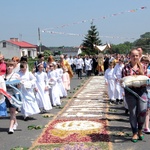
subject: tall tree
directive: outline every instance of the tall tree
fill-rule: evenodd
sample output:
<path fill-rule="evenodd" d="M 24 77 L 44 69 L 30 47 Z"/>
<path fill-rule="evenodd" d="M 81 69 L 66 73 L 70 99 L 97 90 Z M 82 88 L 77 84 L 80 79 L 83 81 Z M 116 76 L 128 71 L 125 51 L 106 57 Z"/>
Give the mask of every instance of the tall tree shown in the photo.
<path fill-rule="evenodd" d="M 90 30 L 88 30 L 87 36 L 86 34 L 84 41 L 83 39 L 82 48 L 83 53 L 88 54 L 97 54 L 97 50 L 95 49 L 93 45 L 95 44 L 96 45 L 101 45 L 102 44 L 100 39 L 99 38 L 99 32 L 97 30 L 96 26 L 92 24 L 94 23 L 92 21 L 91 25 Z"/>

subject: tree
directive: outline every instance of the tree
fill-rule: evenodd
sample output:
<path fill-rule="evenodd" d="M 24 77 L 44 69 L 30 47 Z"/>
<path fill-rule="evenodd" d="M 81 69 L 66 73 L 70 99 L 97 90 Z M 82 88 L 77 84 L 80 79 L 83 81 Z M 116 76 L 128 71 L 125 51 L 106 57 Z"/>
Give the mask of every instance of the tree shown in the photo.
<path fill-rule="evenodd" d="M 96 45 L 101 45 L 101 41 L 98 36 L 99 36 L 99 32 L 97 30 L 96 26 L 92 24 L 94 23 L 92 21 L 91 26 L 89 31 L 88 29 L 88 34 L 86 35 L 84 40 L 83 41 L 82 46 L 81 50 L 82 48 L 83 53 L 90 55 L 91 54 L 97 54 L 97 50 L 95 49 L 93 45 L 95 44 Z"/>
<path fill-rule="evenodd" d="M 111 53 L 125 54 L 127 54 L 130 50 L 132 47 L 132 43 L 131 43 L 127 41 L 126 42 L 116 45 L 112 45 L 111 49 Z"/>
<path fill-rule="evenodd" d="M 141 37 L 135 41 L 134 41 L 133 45 L 137 47 L 142 47 L 142 48 L 144 52 L 149 52 L 150 48 L 150 32 L 147 32 L 145 33 L 139 36 Z"/>

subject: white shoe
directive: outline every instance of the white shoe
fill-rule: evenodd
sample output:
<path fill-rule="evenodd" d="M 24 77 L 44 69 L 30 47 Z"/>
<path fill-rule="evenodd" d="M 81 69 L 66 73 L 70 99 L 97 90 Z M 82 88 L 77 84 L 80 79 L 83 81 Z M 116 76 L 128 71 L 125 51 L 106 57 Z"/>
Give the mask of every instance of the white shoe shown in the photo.
<path fill-rule="evenodd" d="M 13 126 L 13 130 L 16 130 L 18 126 L 18 123 L 15 123 Z"/>
<path fill-rule="evenodd" d="M 11 134 L 15 133 L 14 132 L 13 128 L 10 128 L 8 133 Z"/>
<path fill-rule="evenodd" d="M 150 134 L 150 129 L 148 128 L 147 130 L 146 128 L 142 131 L 145 133 Z"/>

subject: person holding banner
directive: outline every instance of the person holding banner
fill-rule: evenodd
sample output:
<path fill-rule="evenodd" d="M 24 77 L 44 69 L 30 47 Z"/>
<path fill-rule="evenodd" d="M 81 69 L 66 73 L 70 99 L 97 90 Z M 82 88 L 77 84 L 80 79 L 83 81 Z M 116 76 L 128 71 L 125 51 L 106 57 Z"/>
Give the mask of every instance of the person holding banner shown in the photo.
<path fill-rule="evenodd" d="M 9 107 L 10 115 L 10 120 L 9 129 L 8 133 L 11 134 L 15 133 L 14 132 L 14 130 L 16 130 L 18 125 L 16 117 L 16 106 L 15 106 L 11 104 L 9 99 L 6 97 L 6 102 L 8 109 Z M 17 73 L 13 72 L 14 67 L 15 63 L 11 60 L 8 60 L 6 63 L 6 73 L 4 77 L 5 81 L 10 81 L 14 80 L 19 79 L 19 75 Z M 16 93 L 16 91 L 8 85 L 6 85 L 7 91 L 10 95 L 15 95 Z"/>
<path fill-rule="evenodd" d="M 147 108 L 147 100 L 148 102 L 147 91 L 146 86 L 142 85 L 140 86 L 142 87 L 130 87 L 130 88 L 133 92 L 130 91 L 126 89 L 124 89 L 125 93 L 125 98 L 129 109 L 130 115 L 130 123 L 133 135 L 131 141 L 135 143 L 136 142 L 139 140 L 143 140 L 144 137 L 142 133 L 142 130 L 145 120 Z M 137 75 L 135 76 L 142 75 L 147 75 L 147 67 L 144 65 L 140 63 L 140 55 L 138 50 L 136 49 L 132 49 L 129 54 L 130 60 L 130 62 L 126 64 L 122 70 L 122 77 Z M 133 93 L 135 93 L 140 96 L 138 97 Z M 143 99 L 144 99 L 144 101 L 140 100 Z"/>

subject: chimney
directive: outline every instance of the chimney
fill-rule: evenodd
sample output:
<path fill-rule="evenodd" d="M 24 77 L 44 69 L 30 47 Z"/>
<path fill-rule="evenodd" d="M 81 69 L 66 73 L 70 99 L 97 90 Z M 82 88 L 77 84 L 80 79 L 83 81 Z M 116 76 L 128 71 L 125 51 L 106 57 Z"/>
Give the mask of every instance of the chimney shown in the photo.
<path fill-rule="evenodd" d="M 18 42 L 19 41 L 18 38 L 10 38 L 10 41 Z"/>

